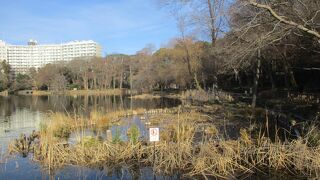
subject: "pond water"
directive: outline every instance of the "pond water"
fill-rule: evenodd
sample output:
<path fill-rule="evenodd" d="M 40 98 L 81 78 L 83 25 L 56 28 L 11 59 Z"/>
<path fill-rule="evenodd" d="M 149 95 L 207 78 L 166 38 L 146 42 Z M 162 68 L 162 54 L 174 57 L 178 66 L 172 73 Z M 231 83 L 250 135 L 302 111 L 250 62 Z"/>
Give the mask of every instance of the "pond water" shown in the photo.
<path fill-rule="evenodd" d="M 41 122 L 47 118 L 53 112 L 60 112 L 80 114 L 87 117 L 93 109 L 103 112 L 107 112 L 119 110 L 134 110 L 140 108 L 151 109 L 175 107 L 181 104 L 180 100 L 167 98 L 153 99 L 131 99 L 126 96 L 29 96 L 14 96 L 0 97 L 0 180 L 5 179 L 87 179 L 91 180 L 96 179 L 153 179 L 153 173 L 151 168 L 127 167 L 121 167 L 113 169 L 99 168 L 101 169 L 92 169 L 84 167 L 73 166 L 69 166 L 55 172 L 49 172 L 43 169 L 39 164 L 32 161 L 30 156 L 24 158 L 18 155 L 14 157 L 6 155 L 9 142 L 19 137 L 21 133 L 29 134 L 34 130 L 38 130 Z M 245 121 L 243 116 L 240 116 L 236 110 L 240 107 L 231 105 L 230 107 L 226 105 L 223 109 L 237 112 L 229 118 L 220 117 L 224 120 L 220 122 L 214 122 L 218 128 L 220 132 L 225 132 L 226 137 L 233 139 L 239 137 L 239 131 L 241 127 L 248 127 L 250 121 Z M 288 110 L 292 114 L 297 114 L 305 119 L 315 117 L 320 107 L 318 103 L 311 104 L 305 112 L 306 108 L 298 109 L 299 106 L 283 103 L 268 103 L 265 99 L 264 104 L 258 101 L 258 105 L 267 109 L 287 114 L 284 110 Z M 146 125 L 140 121 L 139 115 L 129 119 L 123 119 L 121 125 L 110 127 L 113 134 L 120 129 L 121 139 L 126 140 L 126 133 L 133 123 L 140 129 L 142 136 L 146 136 L 148 134 Z M 270 177 L 264 175 L 250 176 L 242 179 L 270 179 Z M 68 142 L 75 143 L 78 134 L 72 134 Z M 179 179 L 175 176 L 171 177 L 165 176 L 157 176 L 156 179 Z M 84 134 L 85 136 L 89 135 L 96 136 L 93 131 L 87 130 Z M 218 116 L 225 113 L 214 112 L 213 117 Z M 104 139 L 106 135 L 104 131 L 101 135 Z M 286 122 L 289 119 L 285 118 Z"/>
<path fill-rule="evenodd" d="M 91 110 L 98 110 L 103 112 L 119 110 L 124 110 L 142 108 L 150 109 L 159 108 L 170 108 L 178 105 L 182 102 L 178 100 L 166 98 L 154 99 L 131 99 L 125 96 L 10 96 L 6 97 L 0 97 L 0 179 L 87 179 L 139 179 L 141 176 L 144 179 L 153 179 L 153 175 L 151 169 L 146 168 L 140 169 L 135 169 L 122 167 L 118 169 L 108 170 L 92 169 L 81 167 L 69 166 L 57 172 L 49 174 L 47 171 L 42 170 L 39 164 L 32 162 L 31 157 L 23 158 L 19 156 L 14 157 L 10 157 L 6 154 L 9 142 L 20 136 L 21 133 L 29 134 L 34 130 L 38 130 L 41 122 L 47 118 L 50 113 L 57 112 L 80 113 L 85 116 L 89 114 Z M 144 129 L 138 119 L 133 119 L 133 123 L 137 124 L 139 128 Z M 129 124 L 123 127 L 128 128 Z M 161 179 L 165 177 L 157 177 Z"/>

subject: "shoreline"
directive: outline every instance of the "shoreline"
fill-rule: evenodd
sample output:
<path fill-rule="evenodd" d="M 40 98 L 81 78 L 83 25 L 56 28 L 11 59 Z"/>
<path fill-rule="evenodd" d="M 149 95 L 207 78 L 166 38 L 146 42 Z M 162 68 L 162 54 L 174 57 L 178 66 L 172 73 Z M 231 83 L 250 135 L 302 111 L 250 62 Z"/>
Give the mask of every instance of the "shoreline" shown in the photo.
<path fill-rule="evenodd" d="M 77 95 L 81 96 L 90 95 L 125 95 L 126 93 L 126 89 L 108 89 L 104 90 L 75 90 L 57 91 L 50 91 L 34 90 L 30 90 L 18 91 L 17 93 L 18 95 L 35 96 L 42 96 L 61 95 L 65 95 L 72 96 Z"/>

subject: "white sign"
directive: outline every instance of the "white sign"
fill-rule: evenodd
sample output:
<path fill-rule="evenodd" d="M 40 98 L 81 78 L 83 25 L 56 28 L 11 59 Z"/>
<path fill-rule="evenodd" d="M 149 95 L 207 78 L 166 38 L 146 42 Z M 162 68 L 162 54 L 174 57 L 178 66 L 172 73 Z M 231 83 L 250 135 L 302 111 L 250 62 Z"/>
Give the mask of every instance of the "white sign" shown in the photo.
<path fill-rule="evenodd" d="M 159 141 L 159 128 L 149 128 L 149 134 L 150 142 L 154 142 Z"/>

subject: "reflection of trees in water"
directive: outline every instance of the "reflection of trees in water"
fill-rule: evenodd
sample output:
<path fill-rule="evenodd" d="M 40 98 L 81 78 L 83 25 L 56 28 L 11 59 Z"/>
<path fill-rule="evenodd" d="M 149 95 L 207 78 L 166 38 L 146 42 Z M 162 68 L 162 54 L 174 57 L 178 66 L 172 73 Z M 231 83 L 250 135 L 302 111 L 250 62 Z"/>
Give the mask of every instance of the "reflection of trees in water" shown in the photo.
<path fill-rule="evenodd" d="M 42 176 L 45 180 L 48 175 L 51 180 L 56 179 L 60 177 L 64 177 L 66 179 L 105 179 L 105 177 L 108 177 L 112 179 L 130 179 L 137 180 L 141 178 L 139 177 L 144 177 L 143 179 L 150 176 L 148 175 L 150 174 L 145 174 L 149 176 L 143 176 L 144 174 L 143 175 L 140 168 L 137 164 L 135 167 L 126 167 L 119 165 L 115 166 L 101 165 L 100 166 L 94 167 L 92 169 L 84 167 L 78 166 L 70 166 L 63 169 L 50 169 L 50 171 L 46 173 L 45 172 Z"/>
<path fill-rule="evenodd" d="M 9 137 L 11 135 L 17 135 L 21 133 L 30 133 L 32 129 L 38 129 L 40 124 L 40 121 L 43 119 L 44 115 L 38 111 L 31 111 L 27 109 L 17 109 L 16 111 L 9 116 L 0 116 L 0 137 L 4 137 L 4 134 L 9 133 Z"/>
<path fill-rule="evenodd" d="M 127 96 L 10 96 L 6 97 L 0 97 L 0 145 L 7 145 L 12 138 L 18 137 L 20 133 L 29 133 L 34 129 L 38 129 L 41 121 L 46 118 L 45 114 L 41 112 L 66 112 L 64 111 L 87 114 L 92 110 L 98 110 L 106 112 L 109 111 L 113 111 L 121 109 L 130 109 L 130 105 L 132 104 L 133 109 L 140 108 L 152 109 L 153 108 L 162 108 L 175 106 L 181 103 L 179 100 L 167 99 L 168 98 L 160 99 L 149 99 L 145 100 L 137 99 L 131 99 Z M 122 178 L 129 179 L 138 179 L 143 176 L 140 166 L 133 166 L 127 168 L 119 167 L 110 169 L 114 178 L 118 179 Z M 84 168 L 83 171 L 71 171 L 70 177 L 83 177 L 87 176 L 89 170 Z M 49 176 L 44 172 L 44 177 L 51 179 L 55 179 L 56 175 L 53 171 Z M 105 176 L 105 171 L 100 170 L 100 171 L 93 170 L 93 173 L 97 174 L 101 173 L 101 177 Z M 76 172 L 80 173 L 75 175 Z M 98 131 L 93 133 L 99 133 Z"/>
<path fill-rule="evenodd" d="M 125 109 L 123 110 L 129 109 L 132 102 L 132 109 L 143 108 L 149 109 L 156 108 L 163 108 L 175 106 L 181 103 L 179 100 L 170 99 L 166 98 L 156 99 L 131 99 L 127 96 L 107 96 L 103 95 L 101 96 L 18 96 L 0 97 L 0 116 L 4 117 L 9 116 L 18 109 L 28 109 L 32 111 L 50 112 L 48 111 L 57 112 L 84 113 L 86 114 L 93 110 L 97 110 L 105 112 L 118 110 Z"/>
<path fill-rule="evenodd" d="M 144 100 L 140 99 L 131 99 L 127 96 L 79 96 L 75 97 L 71 96 L 49 96 L 46 100 L 42 99 L 38 100 L 35 109 L 44 108 L 43 110 L 62 111 L 66 110 L 70 112 L 80 112 L 84 111 L 89 112 L 94 109 L 94 110 L 111 111 L 122 109 L 130 109 L 131 100 L 133 105 L 133 109 L 140 108 L 148 108 L 146 109 L 171 107 L 179 104 L 179 101 L 166 98 L 156 99 L 148 99 Z"/>

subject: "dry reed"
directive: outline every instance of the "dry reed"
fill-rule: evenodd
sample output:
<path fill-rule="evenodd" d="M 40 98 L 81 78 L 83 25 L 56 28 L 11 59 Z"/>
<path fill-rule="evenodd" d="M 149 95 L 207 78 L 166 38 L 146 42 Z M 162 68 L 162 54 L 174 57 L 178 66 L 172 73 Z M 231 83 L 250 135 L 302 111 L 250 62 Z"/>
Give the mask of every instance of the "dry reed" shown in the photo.
<path fill-rule="evenodd" d="M 196 122 L 203 121 L 204 116 L 197 113 L 182 113 L 178 113 L 168 125 L 164 126 L 161 132 L 161 141 L 155 144 L 156 150 L 153 149 L 153 145 L 149 143 L 140 141 L 136 143 L 124 142 L 112 142 L 91 137 L 86 139 L 82 136 L 76 145 L 65 144 L 63 138 L 54 136 L 54 131 L 60 128 L 62 124 L 69 126 L 71 130 L 82 128 L 85 126 L 84 120 L 80 120 L 76 117 L 64 116 L 55 113 L 54 117 L 57 121 L 52 122 L 44 129 L 40 133 L 40 143 L 34 147 L 34 158 L 50 169 L 60 168 L 66 165 L 78 165 L 90 167 L 99 167 L 108 166 L 108 167 L 137 165 L 145 167 L 152 167 L 156 173 L 167 174 L 182 174 L 186 177 L 192 177 L 199 176 L 206 179 L 211 178 L 235 178 L 243 174 L 248 174 L 256 172 L 261 172 L 280 171 L 290 174 L 317 177 L 320 169 L 320 145 L 309 146 L 308 141 L 309 137 L 303 137 L 299 139 L 291 141 L 272 141 L 266 137 L 261 133 L 259 137 L 254 139 L 248 134 L 246 130 L 241 130 L 239 140 L 225 140 L 217 138 L 217 130 L 213 125 L 205 129 L 203 133 L 214 138 L 203 138 L 202 141 L 195 141 L 199 129 Z M 103 115 L 93 111 L 90 117 L 92 123 L 102 124 L 110 122 L 107 115 Z M 122 112 L 115 115 L 108 115 L 111 117 L 119 116 Z"/>

